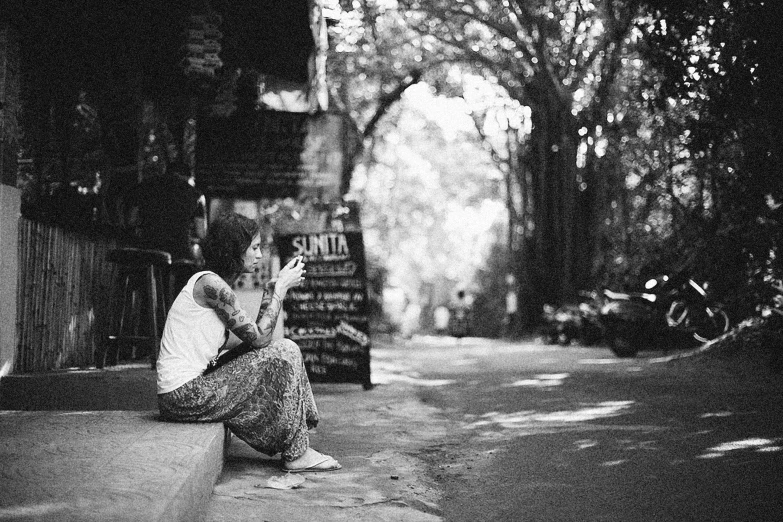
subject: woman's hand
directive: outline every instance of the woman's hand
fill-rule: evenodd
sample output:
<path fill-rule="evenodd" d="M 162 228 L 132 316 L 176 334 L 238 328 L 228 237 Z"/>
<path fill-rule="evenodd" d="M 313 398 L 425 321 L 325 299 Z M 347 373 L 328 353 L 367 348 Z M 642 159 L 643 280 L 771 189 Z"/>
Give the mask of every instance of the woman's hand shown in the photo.
<path fill-rule="evenodd" d="M 300 256 L 294 258 L 283 267 L 278 274 L 276 283 L 275 284 L 275 291 L 279 293 L 281 296 L 289 289 L 298 285 L 304 280 L 305 270 L 305 264 Z"/>

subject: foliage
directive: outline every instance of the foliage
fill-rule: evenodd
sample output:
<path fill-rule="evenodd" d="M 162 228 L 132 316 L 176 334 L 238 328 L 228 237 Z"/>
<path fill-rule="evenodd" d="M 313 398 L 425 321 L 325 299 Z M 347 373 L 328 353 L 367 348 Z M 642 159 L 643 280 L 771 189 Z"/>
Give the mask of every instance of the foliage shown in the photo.
<path fill-rule="evenodd" d="M 336 42 L 335 50 L 347 50 L 355 55 L 331 56 L 338 77 L 347 72 L 346 81 L 336 81 L 343 99 L 355 99 L 350 111 L 360 114 L 364 99 L 356 93 L 365 89 L 382 94 L 394 84 L 383 79 L 419 67 L 425 74 L 424 79 L 442 94 L 464 96 L 469 88 L 464 79 L 477 74 L 505 91 L 505 97 L 517 104 L 504 114 L 505 122 L 500 124 L 516 142 L 504 153 L 495 145 L 494 150 L 507 175 L 508 202 L 518 277 L 528 318 L 537 317 L 541 302 L 564 299 L 591 280 L 591 261 L 599 237 L 593 224 L 603 222 L 604 210 L 594 206 L 592 189 L 603 185 L 599 179 L 594 184 L 590 161 L 577 170 L 578 129 L 585 128 L 592 134 L 608 89 L 618 69 L 619 44 L 626 34 L 636 10 L 636 2 L 506 1 L 501 6 L 478 0 L 417 2 L 412 0 L 388 1 L 342 2 L 343 8 L 352 13 L 357 23 Z M 487 120 L 498 114 L 497 107 L 484 107 L 474 112 L 479 130 L 484 133 Z M 596 151 L 590 146 L 587 151 L 591 157 Z"/>
<path fill-rule="evenodd" d="M 606 219 L 603 224 L 602 246 L 595 259 L 597 286 L 638 288 L 646 278 L 659 272 L 669 272 L 687 255 L 686 248 L 700 237 L 701 224 L 693 217 L 696 209 L 702 209 L 709 198 L 704 186 L 691 172 L 692 157 L 686 146 L 691 131 L 687 129 L 687 121 L 692 112 L 688 101 L 677 101 L 659 106 L 650 101 L 656 100 L 661 74 L 642 59 L 638 43 L 629 38 L 622 48 L 620 62 L 622 66 L 609 93 L 602 121 L 598 122 L 591 137 L 585 128 L 582 133 L 588 136 L 585 144 L 601 151 L 594 160 L 594 170 L 603 172 L 606 180 Z M 640 34 L 637 30 L 634 39 L 638 41 Z"/>
<path fill-rule="evenodd" d="M 351 116 L 366 138 L 371 141 L 373 129 L 369 129 L 386 97 L 392 94 L 401 83 L 424 70 L 432 72 L 434 65 L 430 59 L 426 60 L 421 38 L 407 26 L 404 20 L 395 9 L 385 7 L 385 1 L 341 1 L 343 6 L 338 24 L 330 29 L 330 41 L 327 65 L 331 102 Z M 393 101 L 399 100 L 400 92 Z"/>
<path fill-rule="evenodd" d="M 479 268 L 475 276 L 476 286 L 475 295 L 472 310 L 473 318 L 471 335 L 480 337 L 497 338 L 504 335 L 510 336 L 514 334 L 512 325 L 506 323 L 506 297 L 507 287 L 505 278 L 507 271 L 506 261 L 507 253 L 507 245 L 501 242 L 495 242 L 489 250 L 485 265 Z"/>
<path fill-rule="evenodd" d="M 657 90 L 649 100 L 650 108 L 669 118 L 672 113 L 666 106 L 689 106 L 679 124 L 686 130 L 680 144 L 689 159 L 682 169 L 702 191 L 702 198 L 684 210 L 678 237 L 698 268 L 731 303 L 738 317 L 748 316 L 771 295 L 766 280 L 781 278 L 780 256 L 777 251 L 783 237 L 781 222 L 769 219 L 783 196 L 783 132 L 781 99 L 778 92 L 783 76 L 778 61 L 783 50 L 776 32 L 780 11 L 774 2 L 751 0 L 690 0 L 686 1 L 650 0 L 645 3 L 651 12 L 645 22 L 646 44 L 643 57 L 661 74 Z"/>
<path fill-rule="evenodd" d="M 777 251 L 783 229 L 776 207 L 783 199 L 781 108 L 776 91 L 781 83 L 780 47 L 774 3 L 757 0 L 664 0 L 591 2 L 570 0 L 506 1 L 498 5 L 477 0 L 343 2 L 343 7 L 355 16 L 353 45 L 337 47 L 351 55 L 341 93 L 355 96 L 353 112 L 367 120 L 372 97 L 390 91 L 396 77 L 418 67 L 439 93 L 461 96 L 470 101 L 478 129 L 505 175 L 512 248 L 518 258 L 518 278 L 535 303 L 536 295 L 563 300 L 569 294 L 561 279 L 570 277 L 574 286 L 633 287 L 654 274 L 686 268 L 727 300 L 735 318 L 749 315 L 771 295 L 767 282 L 781 279 L 780 255 Z M 509 105 L 502 96 L 471 100 L 470 74 L 479 75 L 496 85 L 516 106 Z M 542 164 L 535 158 L 554 149 L 567 160 Z M 540 211 L 547 201 L 558 201 L 559 215 Z M 541 132 L 561 133 L 557 139 L 541 137 Z M 490 288 L 494 283 L 479 278 L 479 286 Z M 569 249 L 568 260 L 558 257 L 563 249 Z"/>
<path fill-rule="evenodd" d="M 652 0 L 645 3 L 648 11 L 635 22 L 639 45 L 624 47 L 622 62 L 624 66 L 616 78 L 602 131 L 606 154 L 596 161 L 598 168 L 611 173 L 607 198 L 610 214 L 605 223 L 604 245 L 595 265 L 600 268 L 598 282 L 611 286 L 637 286 L 652 274 L 685 267 L 699 279 L 711 281 L 711 291 L 723 297 L 734 320 L 753 314 L 774 296 L 768 282 L 780 279 L 779 246 L 783 229 L 776 210 L 781 188 L 781 151 L 780 98 L 773 93 L 780 83 L 780 68 L 772 62 L 780 55 L 779 43 L 769 25 L 774 18 L 768 3 L 708 1 L 674 2 Z"/>

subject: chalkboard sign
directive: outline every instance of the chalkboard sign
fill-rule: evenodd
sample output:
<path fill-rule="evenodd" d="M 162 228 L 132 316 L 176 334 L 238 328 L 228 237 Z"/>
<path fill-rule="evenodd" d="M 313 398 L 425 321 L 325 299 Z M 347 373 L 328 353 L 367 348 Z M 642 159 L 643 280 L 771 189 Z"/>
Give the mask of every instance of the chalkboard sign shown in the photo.
<path fill-rule="evenodd" d="M 274 238 L 282 266 L 295 256 L 302 255 L 306 265 L 306 279 L 302 285 L 289 290 L 284 302 L 285 318 L 285 336 L 299 344 L 310 379 L 315 382 L 337 382 L 358 383 L 371 387 L 369 357 L 370 347 L 366 271 L 362 232 L 322 232 L 320 233 L 280 235 Z"/>

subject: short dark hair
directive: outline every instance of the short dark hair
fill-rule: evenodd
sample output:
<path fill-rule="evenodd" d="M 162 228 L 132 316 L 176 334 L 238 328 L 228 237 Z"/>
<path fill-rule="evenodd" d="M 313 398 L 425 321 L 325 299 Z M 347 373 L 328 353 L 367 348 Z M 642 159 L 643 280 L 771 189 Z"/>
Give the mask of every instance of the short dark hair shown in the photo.
<path fill-rule="evenodd" d="M 205 268 L 215 272 L 230 284 L 232 280 L 241 274 L 243 269 L 243 255 L 252 242 L 254 237 L 260 232 L 259 222 L 234 212 L 229 212 L 219 216 L 209 225 L 207 234 L 202 243 L 202 249 L 205 262 Z"/>

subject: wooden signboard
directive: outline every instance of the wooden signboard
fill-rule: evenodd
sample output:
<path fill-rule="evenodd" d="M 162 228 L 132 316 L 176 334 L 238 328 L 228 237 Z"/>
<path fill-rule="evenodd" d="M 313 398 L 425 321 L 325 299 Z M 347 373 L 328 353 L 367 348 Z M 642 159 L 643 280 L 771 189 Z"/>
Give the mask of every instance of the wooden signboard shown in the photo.
<path fill-rule="evenodd" d="M 230 198 L 281 198 L 311 196 L 326 200 L 339 198 L 342 180 L 345 140 L 345 117 L 329 113 L 311 114 L 262 110 L 249 113 L 235 113 L 229 117 L 209 117 L 198 122 L 196 152 L 196 177 L 200 187 L 211 196 Z"/>
<path fill-rule="evenodd" d="M 362 232 L 322 232 L 321 233 L 281 235 L 274 238 L 282 266 L 295 256 L 302 255 L 306 265 L 306 278 L 304 284 L 289 291 L 284 302 L 285 318 L 285 336 L 296 342 L 301 349 L 309 377 L 313 382 L 341 382 L 362 384 L 367 388 L 371 387 L 370 372 L 370 346 L 366 270 Z"/>

